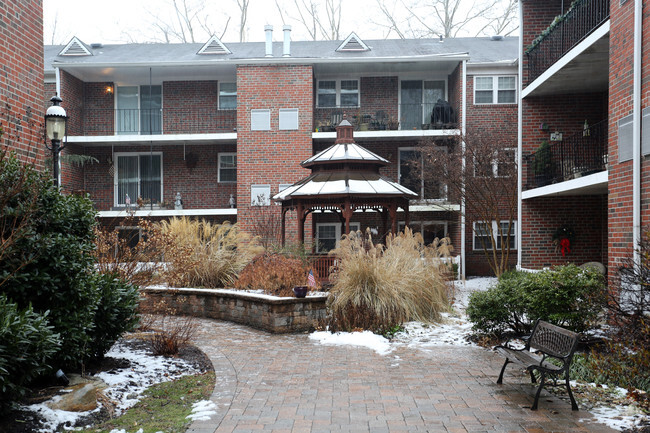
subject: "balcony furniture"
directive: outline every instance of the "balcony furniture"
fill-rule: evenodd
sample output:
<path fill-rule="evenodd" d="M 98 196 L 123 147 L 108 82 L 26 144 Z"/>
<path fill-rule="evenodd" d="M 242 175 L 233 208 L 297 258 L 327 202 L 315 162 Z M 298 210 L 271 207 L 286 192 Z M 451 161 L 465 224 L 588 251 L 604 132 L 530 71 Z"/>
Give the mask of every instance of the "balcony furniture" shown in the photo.
<path fill-rule="evenodd" d="M 571 400 L 572 410 L 579 410 L 571 390 L 569 380 L 569 371 L 572 359 L 577 346 L 578 334 L 560 327 L 538 319 L 528 340 L 523 349 L 515 349 L 506 344 L 502 346 L 496 346 L 495 349 L 506 358 L 496 384 L 502 384 L 505 368 L 510 363 L 515 363 L 524 366 L 530 375 L 532 384 L 536 382 L 534 371 L 538 372 L 541 376 L 540 381 L 531 410 L 537 410 L 539 397 L 547 375 L 553 376 L 554 380 L 563 375 L 568 394 Z M 549 362 L 549 360 L 555 360 L 559 365 Z M 530 349 L 536 351 L 539 355 L 533 354 Z"/>
<path fill-rule="evenodd" d="M 449 102 L 441 99 L 438 99 L 433 108 L 431 116 L 431 124 L 434 125 L 434 129 L 442 129 L 442 127 L 452 124 L 454 121 L 454 112 Z"/>

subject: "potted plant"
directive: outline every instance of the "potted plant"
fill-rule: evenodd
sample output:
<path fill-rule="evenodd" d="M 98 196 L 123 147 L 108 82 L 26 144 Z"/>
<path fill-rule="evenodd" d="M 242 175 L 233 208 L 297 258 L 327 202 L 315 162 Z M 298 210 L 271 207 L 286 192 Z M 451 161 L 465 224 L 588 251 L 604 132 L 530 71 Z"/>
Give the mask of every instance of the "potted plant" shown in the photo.
<path fill-rule="evenodd" d="M 548 141 L 544 140 L 533 155 L 532 168 L 534 174 L 536 187 L 545 185 L 550 177 L 551 159 L 551 150 Z"/>
<path fill-rule="evenodd" d="M 394 117 L 390 117 L 390 118 L 387 125 L 389 130 L 397 130 L 399 126 L 399 124 L 398 120 Z"/>

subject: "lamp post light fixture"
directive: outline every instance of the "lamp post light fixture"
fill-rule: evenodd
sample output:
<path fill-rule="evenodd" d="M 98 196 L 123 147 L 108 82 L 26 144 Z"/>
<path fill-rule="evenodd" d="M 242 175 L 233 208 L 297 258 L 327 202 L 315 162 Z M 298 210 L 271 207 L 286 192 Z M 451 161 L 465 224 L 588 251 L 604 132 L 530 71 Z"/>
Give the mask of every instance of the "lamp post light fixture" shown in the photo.
<path fill-rule="evenodd" d="M 47 137 L 51 142 L 51 146 L 46 146 L 52 153 L 54 182 L 58 190 L 59 187 L 59 154 L 65 147 L 65 145 L 61 145 L 62 141 L 65 136 L 66 130 L 66 124 L 68 117 L 64 108 L 60 106 L 62 99 L 56 95 L 51 98 L 52 106 L 48 107 L 45 115 L 46 133 Z"/>

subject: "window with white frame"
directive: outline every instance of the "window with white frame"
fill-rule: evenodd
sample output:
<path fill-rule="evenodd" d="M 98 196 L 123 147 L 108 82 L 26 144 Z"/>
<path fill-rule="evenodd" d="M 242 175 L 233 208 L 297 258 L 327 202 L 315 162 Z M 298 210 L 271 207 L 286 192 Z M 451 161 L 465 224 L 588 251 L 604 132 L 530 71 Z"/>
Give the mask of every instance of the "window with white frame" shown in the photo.
<path fill-rule="evenodd" d="M 147 204 L 158 205 L 162 200 L 163 194 L 162 171 L 162 153 L 116 153 L 115 156 L 116 167 L 114 180 L 115 206 L 135 205 L 139 197 Z"/>
<path fill-rule="evenodd" d="M 426 178 L 424 171 L 425 169 L 422 156 L 420 152 L 417 148 L 409 147 L 399 148 L 398 157 L 398 179 L 400 184 L 408 188 L 419 195 L 419 200 L 428 200 L 443 201 L 447 199 L 447 185 L 436 182 Z M 446 152 L 447 148 L 443 146 L 437 146 L 435 151 Z"/>
<path fill-rule="evenodd" d="M 116 105 L 115 116 L 115 126 L 117 135 L 156 135 L 162 133 L 162 85 L 142 85 L 140 86 L 117 86 L 115 100 Z"/>
<path fill-rule="evenodd" d="M 517 148 L 504 148 L 494 152 L 491 156 L 487 151 L 483 154 L 474 154 L 473 161 L 474 177 L 501 177 L 512 176 L 516 174 L 517 152 Z"/>
<path fill-rule="evenodd" d="M 236 182 L 237 178 L 237 160 L 236 153 L 219 153 L 218 158 L 218 182 L 227 183 L 232 183 Z"/>
<path fill-rule="evenodd" d="M 316 252 L 321 253 L 327 253 L 337 247 L 342 234 L 341 235 L 342 223 L 316 223 Z M 350 222 L 350 232 L 360 230 L 360 223 L 356 222 Z"/>
<path fill-rule="evenodd" d="M 270 109 L 251 109 L 250 117 L 251 121 L 251 131 L 267 131 L 271 129 L 270 124 Z"/>
<path fill-rule="evenodd" d="M 448 221 L 411 221 L 409 224 L 409 228 L 415 233 L 420 233 L 423 239 L 424 245 L 430 245 L 436 238 L 441 239 L 448 236 Z M 398 230 L 403 231 L 405 226 L 405 222 L 401 220 L 398 224 Z"/>
<path fill-rule="evenodd" d="M 359 80 L 354 79 L 352 80 L 319 80 L 317 83 L 317 106 L 321 108 L 334 107 L 359 107 Z"/>
<path fill-rule="evenodd" d="M 474 76 L 474 104 L 516 104 L 516 76 Z"/>
<path fill-rule="evenodd" d="M 477 221 L 473 223 L 473 250 L 493 250 L 491 239 L 490 227 L 495 238 L 497 249 L 502 249 L 502 241 L 509 241 L 509 248 L 512 250 L 516 249 L 517 242 L 516 237 L 516 221 L 502 221 L 498 225 L 496 221 L 488 222 Z M 508 228 L 510 229 L 508 238 Z"/>
<path fill-rule="evenodd" d="M 279 109 L 279 116 L 278 120 L 279 124 L 278 129 L 281 130 L 295 130 L 299 129 L 299 110 L 296 108 L 290 108 L 288 109 Z"/>
<path fill-rule="evenodd" d="M 270 185 L 251 185 L 251 206 L 269 206 L 271 197 L 270 189 Z"/>
<path fill-rule="evenodd" d="M 219 82 L 219 110 L 235 110 L 237 107 L 237 86 L 236 82 Z"/>

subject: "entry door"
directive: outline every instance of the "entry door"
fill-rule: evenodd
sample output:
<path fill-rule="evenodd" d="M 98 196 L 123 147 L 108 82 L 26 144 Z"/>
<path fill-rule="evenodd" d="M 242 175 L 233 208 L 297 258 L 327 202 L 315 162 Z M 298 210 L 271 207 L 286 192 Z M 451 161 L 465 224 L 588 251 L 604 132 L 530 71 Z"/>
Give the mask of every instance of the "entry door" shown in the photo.
<path fill-rule="evenodd" d="M 139 122 L 140 118 L 139 109 L 139 86 L 119 86 L 116 91 L 117 99 L 116 122 L 116 135 L 130 135 L 139 134 Z"/>
<path fill-rule="evenodd" d="M 400 129 L 404 130 L 421 129 L 422 121 L 422 80 L 403 80 L 401 83 L 401 95 Z"/>

